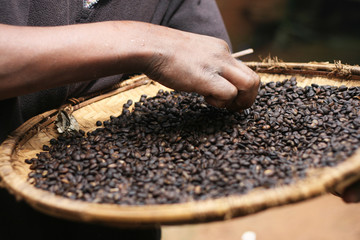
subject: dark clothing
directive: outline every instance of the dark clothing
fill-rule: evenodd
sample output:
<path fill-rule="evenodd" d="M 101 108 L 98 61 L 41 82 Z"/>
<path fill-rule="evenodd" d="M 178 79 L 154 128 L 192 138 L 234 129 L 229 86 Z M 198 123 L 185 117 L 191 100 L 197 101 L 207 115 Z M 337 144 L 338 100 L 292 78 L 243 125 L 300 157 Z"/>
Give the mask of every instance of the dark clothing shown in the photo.
<path fill-rule="evenodd" d="M 101 0 L 91 9 L 85 9 L 81 0 L 54 1 L 42 0 L 8 0 L 1 3 L 0 10 L 0 23 L 25 26 L 55 26 L 114 20 L 131 20 L 147 22 L 186 31 L 218 37 L 230 42 L 220 15 L 214 0 Z M 0 238 L 5 240 L 10 239 L 19 239 L 23 237 L 32 235 L 37 239 L 63 239 L 67 238 L 96 239 L 160 239 L 160 229 L 134 230 L 115 229 L 70 222 L 44 215 L 27 206 L 23 201 L 19 203 L 3 189 L 0 189 Z M 69 98 L 88 94 L 109 87 L 122 80 L 122 75 L 106 77 L 98 80 L 73 84 L 0 101 L 0 144 L 9 133 L 30 118 L 48 110 L 58 108 Z"/>
<path fill-rule="evenodd" d="M 35 210 L 22 201 L 17 202 L 14 197 L 9 195 L 5 189 L 0 189 L 0 240 L 9 240 L 28 239 L 32 237 L 38 240 L 70 240 L 74 239 L 83 240 L 139 240 L 161 240 L 161 228 L 120 228 L 108 227 L 100 225 L 94 225 L 85 223 L 68 221 L 43 214 Z"/>

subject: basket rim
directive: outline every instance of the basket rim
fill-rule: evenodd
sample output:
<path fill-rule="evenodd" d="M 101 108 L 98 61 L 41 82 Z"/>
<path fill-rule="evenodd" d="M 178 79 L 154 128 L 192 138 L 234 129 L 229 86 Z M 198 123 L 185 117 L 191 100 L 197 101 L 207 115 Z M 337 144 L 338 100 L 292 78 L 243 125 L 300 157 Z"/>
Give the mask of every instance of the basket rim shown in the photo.
<path fill-rule="evenodd" d="M 246 65 L 257 72 L 263 73 L 292 74 L 311 75 L 324 76 L 330 78 L 337 78 L 350 80 L 360 80 L 360 66 L 354 65 L 342 64 L 341 61 L 335 61 L 334 63 L 324 62 L 310 62 L 306 63 L 300 62 L 284 62 L 275 57 L 276 58 L 267 58 L 260 62 L 244 62 Z"/>
<path fill-rule="evenodd" d="M 360 80 L 360 66 L 354 65 L 343 64 L 339 61 L 336 61 L 332 64 L 328 62 L 284 62 L 276 57 L 272 58 L 269 57 L 260 62 L 253 61 L 243 62 L 249 68 L 258 73 L 264 73 L 279 74 L 290 75 L 294 74 L 306 76 L 316 76 L 339 79 L 350 80 Z M 101 100 L 95 98 L 101 96 L 101 99 L 112 96 L 120 91 L 124 91 L 121 89 L 128 83 L 125 81 L 108 88 L 83 97 L 69 99 L 73 106 L 92 98 L 96 101 Z M 129 78 L 132 84 L 138 84 L 140 85 L 149 83 L 150 79 L 144 74 L 139 75 Z"/>
<path fill-rule="evenodd" d="M 339 191 L 352 182 L 359 179 L 360 161 L 358 161 L 360 155 L 359 151 L 336 168 L 326 168 L 321 171 L 322 175 L 299 181 L 294 184 L 261 191 L 253 191 L 244 195 L 224 197 L 216 199 L 173 204 L 137 206 L 125 206 L 110 204 L 102 204 L 90 203 L 78 200 L 73 200 L 58 196 L 44 190 L 38 189 L 26 182 L 17 182 L 17 177 L 12 168 L 11 164 L 13 157 L 18 147 L 34 135 L 37 129 L 50 125 L 55 119 L 57 108 L 31 118 L 12 133 L 0 146 L 0 186 L 5 188 L 19 199 L 23 200 L 36 209 L 51 215 L 68 219 L 89 222 L 95 222 L 123 226 L 128 226 L 167 225 L 189 223 L 197 223 L 228 219 L 246 215 L 277 206 L 294 203 L 322 195 L 334 190 Z M 71 103 L 76 111 L 92 103 L 128 90 L 149 84 L 152 80 L 148 79 L 144 74 L 131 78 L 120 86 L 99 95 L 81 99 Z M 249 62 L 245 64 L 261 73 L 260 69 L 265 69 L 269 73 L 276 68 L 269 69 L 270 64 L 255 62 Z M 304 68 L 304 74 L 310 74 L 308 70 L 314 66 L 303 63 L 291 65 L 297 70 Z M 281 66 L 282 74 L 291 74 L 291 68 Z M 341 74 L 337 78 L 349 80 L 349 76 Z M 325 69 L 330 74 L 332 68 Z M 346 179 L 346 184 L 340 181 Z M 351 76 L 360 76 L 353 73 Z M 282 197 L 278 197 L 281 191 Z M 281 74 L 275 71 L 274 74 Z M 329 63 L 324 65 L 328 67 Z"/>

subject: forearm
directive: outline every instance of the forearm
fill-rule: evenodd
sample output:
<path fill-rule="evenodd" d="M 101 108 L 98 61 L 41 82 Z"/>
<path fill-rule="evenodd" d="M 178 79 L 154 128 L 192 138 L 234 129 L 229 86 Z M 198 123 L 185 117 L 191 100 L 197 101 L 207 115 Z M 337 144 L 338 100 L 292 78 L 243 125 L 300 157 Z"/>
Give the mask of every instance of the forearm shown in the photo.
<path fill-rule="evenodd" d="M 146 23 L 136 22 L 117 21 L 57 27 L 17 27 L 0 25 L 0 89 L 0 100 L 44 89 L 80 81 L 90 80 L 121 73 L 140 72 L 168 87 L 181 91 L 196 92 L 204 96 L 209 103 L 218 107 L 225 107 L 237 111 L 251 106 L 255 99 L 260 81 L 258 76 L 246 66 L 233 58 L 226 42 L 217 38 L 186 32 Z"/>
<path fill-rule="evenodd" d="M 96 79 L 100 77 L 129 72 L 142 71 L 146 61 L 154 51 L 148 40 L 144 36 L 153 26 L 145 23 L 129 22 L 104 22 L 99 23 L 54 27 L 21 27 L 5 25 L 0 25 L 0 69 L 0 100 L 31 92 L 75 82 Z"/>

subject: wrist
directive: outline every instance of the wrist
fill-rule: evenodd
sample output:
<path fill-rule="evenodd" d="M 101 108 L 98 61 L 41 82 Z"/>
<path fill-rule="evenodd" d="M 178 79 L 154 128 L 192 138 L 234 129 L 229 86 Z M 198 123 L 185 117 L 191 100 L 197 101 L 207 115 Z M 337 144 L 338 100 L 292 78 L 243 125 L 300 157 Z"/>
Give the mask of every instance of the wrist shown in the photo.
<path fill-rule="evenodd" d="M 134 72 L 138 72 L 147 73 L 150 64 L 153 60 L 154 56 L 159 56 L 164 55 L 164 41 L 159 40 L 161 29 L 162 27 L 147 23 L 131 21 L 124 21 L 120 22 L 112 22 L 115 33 L 114 36 L 119 36 L 120 40 L 115 40 L 116 51 L 112 58 L 118 67 L 115 67 L 123 73 Z"/>

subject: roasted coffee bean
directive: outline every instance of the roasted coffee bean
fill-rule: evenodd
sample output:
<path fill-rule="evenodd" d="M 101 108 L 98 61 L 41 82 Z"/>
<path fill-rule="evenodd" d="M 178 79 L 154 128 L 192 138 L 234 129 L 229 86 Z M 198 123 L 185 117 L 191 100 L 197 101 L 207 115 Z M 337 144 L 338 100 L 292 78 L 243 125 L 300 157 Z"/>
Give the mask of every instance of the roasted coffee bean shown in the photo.
<path fill-rule="evenodd" d="M 42 150 L 45 151 L 49 151 L 50 149 L 51 148 L 47 145 L 43 145 Z"/>
<path fill-rule="evenodd" d="M 116 117 L 112 116 L 104 122 L 96 122 L 98 129 L 86 133 L 82 132 L 73 136 L 61 136 L 50 141 L 35 158 L 24 160 L 30 165 L 29 182 L 36 187 L 47 190 L 64 197 L 92 202 L 128 205 L 160 204 L 175 203 L 216 198 L 244 194 L 256 188 L 266 189 L 291 184 L 307 176 L 308 169 L 336 166 L 354 153 L 360 145 L 360 87 L 332 86 L 323 86 L 316 84 L 302 88 L 297 86 L 296 80 L 293 76 L 290 80 L 262 84 L 255 102 L 252 107 L 240 113 L 232 112 L 207 105 L 202 96 L 192 93 L 160 91 L 153 97 L 142 95 L 131 110 L 133 100 L 127 101 L 122 114 Z"/>

